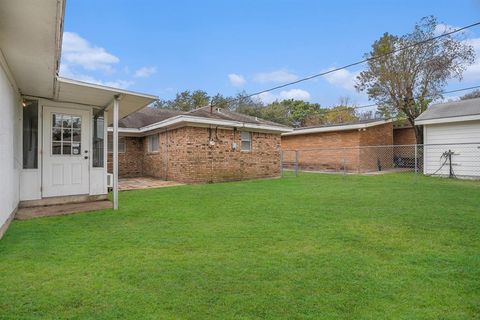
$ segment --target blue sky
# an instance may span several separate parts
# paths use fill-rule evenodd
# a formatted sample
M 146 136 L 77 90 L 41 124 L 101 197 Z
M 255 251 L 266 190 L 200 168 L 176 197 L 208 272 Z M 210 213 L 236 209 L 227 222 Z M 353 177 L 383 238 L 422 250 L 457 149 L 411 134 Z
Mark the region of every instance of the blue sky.
M 253 92 L 359 60 L 370 48 L 371 44 L 385 32 L 401 35 L 411 31 L 415 22 L 428 15 L 435 15 L 443 24 L 458 27 L 480 21 L 480 0 L 448 1 L 339 1 L 273 0 L 185 1 L 67 0 L 62 58 L 61 76 L 99 83 L 157 95 L 164 99 L 172 98 L 178 91 L 202 89 L 212 94 L 233 95 L 242 90 Z M 363 104 L 368 102 L 368 97 L 353 90 L 353 79 L 362 66 L 280 90 L 259 97 L 266 102 L 276 99 L 299 98 L 329 106 L 338 102 L 340 97 L 349 97 L 353 103 Z M 452 81 L 446 89 L 453 89 L 480 84 L 480 63 L 478 62 L 468 69 L 462 82 Z M 475 47 L 480 61 L 480 26 L 467 31 L 465 36 Z

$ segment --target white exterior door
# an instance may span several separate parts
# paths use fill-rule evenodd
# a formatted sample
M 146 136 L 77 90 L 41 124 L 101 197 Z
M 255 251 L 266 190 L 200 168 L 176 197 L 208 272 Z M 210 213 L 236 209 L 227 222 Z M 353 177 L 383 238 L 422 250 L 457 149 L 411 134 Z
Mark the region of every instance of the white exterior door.
M 49 107 L 44 107 L 43 112 L 43 144 L 42 153 L 43 157 L 42 192 L 43 197 L 74 195 L 89 194 L 90 132 L 90 111 Z

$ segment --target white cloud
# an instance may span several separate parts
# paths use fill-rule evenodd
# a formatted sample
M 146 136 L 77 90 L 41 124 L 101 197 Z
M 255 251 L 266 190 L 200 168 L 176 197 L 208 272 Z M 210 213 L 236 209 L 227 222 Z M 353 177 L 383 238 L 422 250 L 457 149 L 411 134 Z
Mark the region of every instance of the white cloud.
M 156 73 L 156 67 L 152 66 L 148 67 L 143 67 L 137 70 L 136 71 L 134 76 L 137 78 L 145 78 L 150 76 Z
M 327 82 L 336 86 L 350 91 L 354 91 L 356 90 L 354 86 L 355 85 L 356 77 L 358 76 L 359 72 L 351 72 L 345 69 L 342 69 L 328 74 L 324 76 Z M 335 68 L 330 68 L 326 70 L 325 71 L 333 70 Z
M 290 90 L 286 90 L 282 91 L 277 94 L 271 93 L 272 92 L 267 92 L 260 94 L 257 96 L 260 101 L 265 104 L 267 104 L 271 103 L 275 101 L 280 101 L 289 99 L 302 100 L 306 101 L 310 100 L 311 96 L 309 92 L 305 90 L 299 89 L 292 89 Z
M 229 74 L 228 73 L 228 77 L 231 84 L 236 87 L 240 87 L 244 85 L 246 82 L 245 78 L 241 75 L 233 73 Z
M 88 75 L 83 74 L 79 74 L 73 71 L 68 64 L 64 64 L 62 63 L 60 67 L 60 75 L 64 77 L 73 79 L 90 83 L 102 85 L 112 87 L 118 88 L 125 89 L 129 87 L 135 83 L 129 80 L 122 80 L 122 79 L 106 81 L 98 79 Z
M 257 73 L 254 77 L 254 81 L 260 83 L 267 83 L 272 82 L 281 83 L 295 81 L 298 79 L 298 76 L 283 69 L 282 70 L 272 71 L 274 72 L 261 73 Z
M 107 52 L 104 48 L 93 46 L 85 39 L 73 32 L 64 32 L 63 36 L 62 53 L 62 59 L 65 64 L 76 66 L 80 66 L 88 70 L 102 70 L 110 73 L 113 69 L 113 65 L 119 62 L 119 58 L 110 53 Z

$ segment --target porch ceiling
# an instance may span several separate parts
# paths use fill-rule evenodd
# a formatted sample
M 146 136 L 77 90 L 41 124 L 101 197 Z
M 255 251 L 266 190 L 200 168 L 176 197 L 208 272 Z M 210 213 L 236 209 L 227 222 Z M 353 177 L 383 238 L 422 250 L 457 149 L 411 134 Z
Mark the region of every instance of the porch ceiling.
M 111 104 L 113 99 L 118 94 L 120 97 L 119 119 L 142 108 L 156 100 L 157 96 L 133 92 L 121 89 L 108 87 L 59 77 L 57 81 L 57 96 L 55 100 L 94 106 L 103 108 L 106 107 L 108 122 L 111 125 L 113 117 Z
M 0 48 L 13 77 L 15 82 L 22 94 L 52 98 L 54 94 L 54 85 L 59 63 L 65 0 L 44 0 L 40 1 L 22 0 L 7 1 L 0 1 Z

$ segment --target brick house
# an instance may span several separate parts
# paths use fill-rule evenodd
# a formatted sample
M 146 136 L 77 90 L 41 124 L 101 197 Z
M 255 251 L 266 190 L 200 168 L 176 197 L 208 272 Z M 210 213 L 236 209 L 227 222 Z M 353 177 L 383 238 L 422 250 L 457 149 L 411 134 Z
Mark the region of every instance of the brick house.
M 291 132 L 283 133 L 281 141 L 285 166 L 292 166 L 295 161 L 295 157 L 298 157 L 299 166 L 305 170 L 337 171 L 341 170 L 352 171 L 372 171 L 393 166 L 393 155 L 394 151 L 392 146 L 394 142 L 393 125 L 391 120 L 380 120 L 376 119 L 361 121 L 355 123 L 315 126 L 295 129 Z M 373 148 L 365 146 L 379 146 Z M 295 151 L 299 151 L 296 155 Z
M 394 145 L 411 145 L 416 144 L 416 139 L 415 132 L 414 128 L 410 125 L 399 125 L 393 127 L 393 139 Z
M 292 131 L 288 127 L 261 119 L 222 109 L 205 107 L 186 113 L 165 109 L 145 108 L 121 120 L 119 131 L 121 137 L 119 143 L 119 177 L 128 177 L 149 176 L 186 183 L 201 183 L 275 177 L 280 175 L 280 133 Z M 111 162 L 111 154 L 109 154 L 109 165 Z

